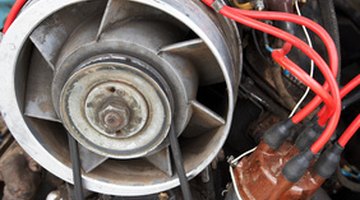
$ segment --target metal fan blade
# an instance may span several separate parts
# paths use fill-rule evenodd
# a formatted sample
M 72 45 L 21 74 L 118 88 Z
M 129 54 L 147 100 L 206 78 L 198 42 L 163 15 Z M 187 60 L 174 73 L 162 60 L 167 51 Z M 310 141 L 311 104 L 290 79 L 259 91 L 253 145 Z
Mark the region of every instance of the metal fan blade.
M 97 14 L 103 7 L 103 2 L 99 1 L 87 2 L 88 8 L 85 12 L 79 12 L 81 9 L 70 7 L 64 9 L 43 21 L 32 33 L 30 36 L 31 40 L 42 55 L 50 67 L 54 70 L 57 59 L 57 57 L 60 52 L 63 45 L 67 39 L 69 35 L 73 32 L 76 27 L 86 19 Z M 82 5 L 76 5 L 76 7 L 80 7 Z
M 28 73 L 29 73 L 27 84 L 25 100 L 25 115 L 30 117 L 47 120 L 51 121 L 60 122 L 59 116 L 58 118 L 52 102 L 51 89 L 51 84 L 53 75 L 53 71 L 48 65 L 48 64 L 41 55 L 40 52 L 34 49 L 32 58 L 31 62 L 31 66 Z
M 216 59 L 211 52 L 202 39 L 198 38 L 166 46 L 160 49 L 159 53 L 166 53 L 179 55 L 190 59 L 194 66 L 199 76 L 200 85 L 209 85 L 222 82 L 224 81 L 221 70 Z
M 187 127 L 182 135 L 182 136 L 189 137 L 195 137 L 208 132 L 225 124 L 226 123 L 224 119 L 213 111 L 208 108 L 200 103 L 196 101 L 192 101 L 191 104 L 193 108 L 193 115 Z
M 164 149 L 153 155 L 146 157 L 146 160 L 165 173 L 169 176 L 171 177 L 173 174 L 171 161 L 170 152 L 169 148 L 164 148 Z
M 83 170 L 87 173 L 91 172 L 107 160 L 109 158 L 97 154 L 90 151 L 81 145 L 79 145 L 79 150 L 81 165 Z
M 97 41 L 99 39 L 102 33 L 112 25 L 116 23 L 119 23 L 131 20 L 133 18 L 139 17 L 139 16 L 143 17 L 148 15 L 151 14 L 156 14 L 160 13 L 151 8 L 143 5 L 134 3 L 127 0 L 109 0 L 102 19 L 100 27 L 98 31 L 97 37 Z

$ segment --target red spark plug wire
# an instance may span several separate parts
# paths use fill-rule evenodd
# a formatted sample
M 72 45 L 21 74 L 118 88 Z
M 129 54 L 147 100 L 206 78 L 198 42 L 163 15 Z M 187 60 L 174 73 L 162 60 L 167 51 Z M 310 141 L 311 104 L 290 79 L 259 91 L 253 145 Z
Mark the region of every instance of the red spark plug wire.
M 272 55 L 273 59 L 280 65 L 286 69 L 293 75 L 306 85 L 310 87 L 313 91 L 323 99 L 324 103 L 328 106 L 333 106 L 334 104 L 333 99 L 327 91 L 316 81 L 312 78 L 304 71 L 297 65 L 285 56 L 286 55 L 286 51 L 284 51 L 284 49 L 273 50 Z
M 16 18 L 22 8 L 26 2 L 28 0 L 16 0 L 16 1 L 10 11 L 5 21 L 4 26 L 2 32 L 5 34 L 9 28 Z
M 316 55 L 322 59 L 317 53 L 317 52 L 310 48 L 308 45 L 298 38 L 282 30 L 264 23 L 259 22 L 260 21 L 253 20 L 250 18 L 283 20 L 285 19 L 292 22 L 307 26 L 311 30 L 319 34 L 319 36 L 324 42 L 326 46 L 328 51 L 333 75 L 336 76 L 338 72 L 338 63 L 339 61 L 336 46 L 331 37 L 321 26 L 304 17 L 301 17 L 297 15 L 284 13 L 280 12 L 265 12 L 253 11 L 248 11 L 232 8 L 228 6 L 224 6 L 219 12 L 225 16 L 231 18 L 240 23 L 255 29 L 265 32 L 281 39 L 290 43 L 304 52 L 308 56 L 313 60 L 313 55 Z M 317 97 L 312 101 L 303 109 L 296 114 L 292 119 L 295 124 L 299 123 L 304 119 L 319 106 L 322 101 L 319 97 Z M 210 6 L 214 3 L 214 0 L 203 0 L 204 3 Z M 334 112 L 329 110 L 328 117 Z M 324 87 L 327 89 L 328 85 L 325 83 Z M 239 20 L 233 18 L 234 16 L 239 18 Z M 251 17 L 244 16 L 244 13 L 249 16 Z M 253 25 L 257 22 L 257 27 Z M 252 20 L 253 23 L 249 22 L 249 20 Z M 233 16 L 226 16 L 230 14 Z M 242 17 L 240 19 L 239 15 Z M 245 21 L 245 17 L 247 17 Z M 259 27 L 259 23 L 261 24 Z
M 317 66 L 321 69 L 323 74 L 326 75 L 326 79 L 329 84 L 331 91 L 335 101 L 334 106 L 335 110 L 330 120 L 329 124 L 319 139 L 315 142 L 311 148 L 311 150 L 315 155 L 321 150 L 331 137 L 336 128 L 340 118 L 341 108 L 341 102 L 340 95 L 336 81 L 332 73 L 337 72 L 337 67 L 338 63 L 333 61 L 332 63 L 335 70 L 331 73 L 327 66 L 327 64 L 317 52 L 308 46 L 308 45 L 298 38 L 286 32 L 274 27 L 269 25 L 250 18 L 239 13 L 237 9 L 231 8 L 227 6 L 223 6 L 222 8 L 218 10 L 219 13 L 242 24 L 258 30 L 262 31 L 279 38 L 290 43 L 301 50 L 315 62 Z M 297 124 L 302 120 L 316 108 L 321 102 L 320 97 L 316 97 L 320 100 L 313 100 L 309 105 L 304 108 L 304 111 L 299 112 L 297 115 L 292 118 L 292 121 Z M 211 7 L 214 2 L 214 0 L 204 0 L 202 1 Z M 337 57 L 337 53 L 330 55 Z M 300 16 L 294 15 L 294 18 Z M 336 58 L 331 60 L 337 60 Z
M 350 92 L 360 85 L 360 74 L 354 78 L 340 90 L 340 95 L 342 99 L 347 96 Z M 319 115 L 321 116 L 325 113 L 328 108 L 326 107 L 328 106 L 325 106 L 320 110 Z M 320 119 L 320 124 L 323 124 L 327 122 L 325 121 L 321 121 Z M 327 120 L 326 118 L 325 120 Z
M 272 54 L 273 59 L 281 65 L 290 71 L 296 77 L 311 88 L 313 90 L 322 98 L 325 100 L 321 94 L 320 96 L 320 90 L 318 89 L 315 90 L 313 83 L 310 84 L 310 81 L 304 79 L 311 79 L 314 81 L 310 76 L 303 71 L 305 75 L 295 71 L 293 70 L 296 68 L 302 69 L 299 67 L 289 59 L 287 58 L 282 49 L 279 50 L 275 50 Z M 313 153 L 316 154 L 323 148 L 330 139 L 337 126 L 333 123 L 331 122 L 326 128 L 325 130 L 316 142 L 310 148 Z M 336 108 L 336 113 L 338 113 L 340 119 L 341 108 Z M 333 116 L 330 121 L 332 121 L 336 120 Z M 322 88 L 321 89 L 325 91 L 325 90 L 326 89 Z M 339 119 L 337 119 L 338 123 Z
M 360 127 L 360 113 L 355 119 L 345 131 L 339 139 L 338 142 L 339 145 L 344 148 L 352 137 L 354 136 L 357 131 Z
M 305 17 L 300 16 L 288 13 L 281 12 L 265 11 L 254 11 L 242 10 L 229 7 L 225 6 L 227 10 L 228 9 L 238 13 L 249 17 L 254 19 L 265 20 L 270 20 L 287 21 L 301 25 L 306 27 L 316 33 L 324 43 L 326 47 L 329 56 L 330 64 L 333 74 L 336 78 L 338 71 L 338 66 L 339 60 L 336 46 L 331 37 L 323 27 L 309 19 Z M 315 97 L 315 99 L 310 102 L 304 109 L 300 111 L 294 116 L 293 121 L 298 123 L 308 116 L 312 112 L 320 105 L 321 101 L 320 97 Z M 320 117 L 324 118 L 328 118 L 334 111 L 328 110 Z M 214 0 L 204 0 L 202 1 L 209 6 L 211 6 L 213 2 L 214 4 Z M 327 89 L 329 87 L 327 83 L 323 86 Z M 285 40 L 278 35 L 275 37 Z
M 265 20 L 269 20 L 288 21 L 297 24 L 305 26 L 319 36 L 319 37 L 324 43 L 327 49 L 329 57 L 330 63 L 330 67 L 332 70 L 334 76 L 336 77 L 338 72 L 338 66 L 339 60 L 336 46 L 331 37 L 324 28 L 307 18 L 292 14 L 288 13 L 278 12 L 264 11 L 258 12 L 260 11 L 252 11 L 236 9 L 236 12 L 240 12 L 239 13 L 254 19 Z M 312 112 L 320 105 L 321 101 L 320 97 L 316 97 L 306 106 L 307 108 L 300 111 L 294 117 L 294 121 L 301 121 Z M 319 124 L 324 125 L 326 121 L 334 112 L 328 109 L 326 111 L 317 115 L 320 117 Z M 329 89 L 328 83 L 324 83 L 324 88 Z

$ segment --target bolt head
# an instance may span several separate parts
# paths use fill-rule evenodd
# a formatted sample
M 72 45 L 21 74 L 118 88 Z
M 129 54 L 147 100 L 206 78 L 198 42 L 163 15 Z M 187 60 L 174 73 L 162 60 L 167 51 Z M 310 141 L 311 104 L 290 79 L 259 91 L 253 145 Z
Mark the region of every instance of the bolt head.
M 115 133 L 120 131 L 129 123 L 130 119 L 130 113 L 129 108 L 125 105 L 121 103 L 109 103 L 106 107 L 99 112 L 99 120 L 101 125 L 105 128 L 106 132 L 113 133 Z

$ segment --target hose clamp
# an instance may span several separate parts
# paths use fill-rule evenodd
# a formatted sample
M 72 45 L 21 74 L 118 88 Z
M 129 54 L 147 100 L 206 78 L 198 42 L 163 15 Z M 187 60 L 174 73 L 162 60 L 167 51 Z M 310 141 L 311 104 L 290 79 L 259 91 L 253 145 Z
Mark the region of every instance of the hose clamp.
M 212 4 L 211 6 L 218 14 L 220 11 L 226 4 L 224 1 L 225 0 L 215 0 Z

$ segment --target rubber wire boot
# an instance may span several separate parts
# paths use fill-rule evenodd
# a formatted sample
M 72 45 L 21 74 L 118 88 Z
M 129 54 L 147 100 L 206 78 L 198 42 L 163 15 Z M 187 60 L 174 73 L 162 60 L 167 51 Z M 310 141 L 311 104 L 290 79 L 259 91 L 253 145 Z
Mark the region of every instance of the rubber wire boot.
M 264 142 L 272 148 L 273 150 L 277 150 L 285 141 L 291 134 L 291 132 L 292 128 L 296 125 L 289 119 L 286 120 L 281 122 L 277 124 L 276 124 L 268 130 L 265 133 L 263 137 Z

